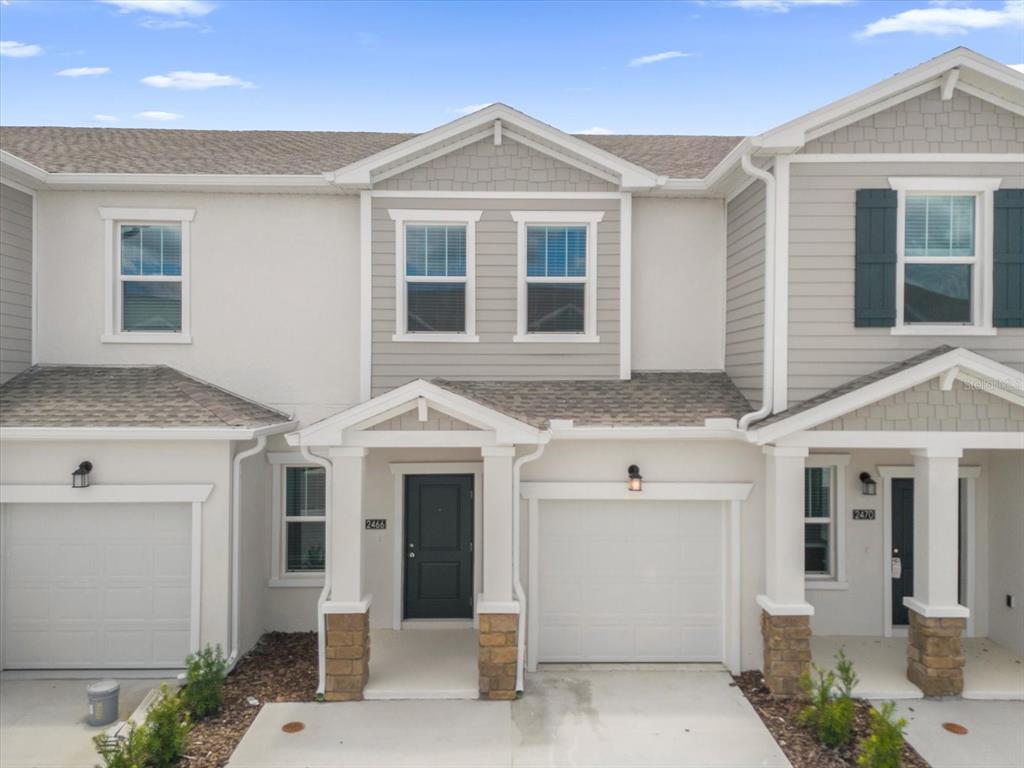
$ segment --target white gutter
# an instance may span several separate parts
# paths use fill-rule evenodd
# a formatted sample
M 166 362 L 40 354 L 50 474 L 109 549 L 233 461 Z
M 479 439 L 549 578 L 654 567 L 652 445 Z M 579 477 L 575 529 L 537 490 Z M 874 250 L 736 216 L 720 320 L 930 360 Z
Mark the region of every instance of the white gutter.
M 540 458 L 546 447 L 546 443 L 540 443 L 534 452 L 517 458 L 513 466 L 513 588 L 520 607 L 517 630 L 517 652 L 516 691 L 524 691 L 525 647 L 526 643 L 525 630 L 526 612 L 527 608 L 525 593 L 521 581 L 520 555 L 521 545 L 520 496 L 519 492 L 521 467 L 525 464 Z
M 239 654 L 240 596 L 240 548 L 241 462 L 245 459 L 261 452 L 266 448 L 267 439 L 265 435 L 261 435 L 256 438 L 256 443 L 253 447 L 239 453 L 233 459 L 231 525 L 232 532 L 231 557 L 232 562 L 231 623 L 231 648 L 227 661 L 228 671 L 232 670 L 237 662 Z
M 121 441 L 146 440 L 249 440 L 294 429 L 298 422 L 293 420 L 255 428 L 233 427 L 0 427 L 0 440 L 116 440 Z
M 774 371 L 774 356 L 775 252 L 775 218 L 776 196 L 775 179 L 772 174 L 751 164 L 749 152 L 741 156 L 741 167 L 746 174 L 764 181 L 766 189 L 765 224 L 764 314 L 763 372 L 762 403 L 759 409 L 744 415 L 738 422 L 738 429 L 747 430 L 753 422 L 766 418 L 772 411 Z
M 317 600 L 318 668 L 318 677 L 317 696 L 323 696 L 326 686 L 326 631 L 323 607 L 330 593 L 331 581 L 331 572 L 333 501 L 333 467 L 331 461 L 313 453 L 306 445 L 300 445 L 300 451 L 307 461 L 325 467 L 325 488 L 326 508 L 324 562 L 324 585 Z

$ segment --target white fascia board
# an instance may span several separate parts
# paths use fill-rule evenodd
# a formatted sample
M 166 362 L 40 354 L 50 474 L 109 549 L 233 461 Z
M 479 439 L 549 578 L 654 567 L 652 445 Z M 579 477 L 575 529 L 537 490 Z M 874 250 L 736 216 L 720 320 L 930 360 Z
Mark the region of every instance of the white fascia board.
M 99 441 L 137 441 L 244 440 L 290 431 L 298 424 L 295 420 L 258 428 L 224 427 L 189 427 L 167 428 L 135 427 L 0 427 L 0 440 L 21 441 L 74 441 L 78 440 Z
M 828 430 L 816 431 L 810 430 L 779 439 L 779 447 L 796 447 L 804 450 L 813 449 L 922 449 L 997 450 L 1024 450 L 1024 432 L 950 432 L 928 431 L 850 431 Z
M 33 181 L 45 184 L 49 175 L 47 171 L 4 150 L 0 150 L 0 168 L 6 170 L 10 169 L 26 176 Z
M 607 427 L 561 426 L 552 421 L 550 431 L 552 439 L 563 440 L 696 440 L 746 440 L 747 432 L 734 428 L 722 428 L 702 426 L 688 427 L 625 427 Z
M 94 485 L 84 488 L 74 488 L 67 484 L 58 485 L 0 484 L 0 503 L 204 503 L 214 488 L 209 484 Z
M 626 482 L 598 482 L 522 481 L 519 486 L 522 497 L 528 499 L 565 500 L 605 500 L 628 501 L 674 500 L 719 501 L 746 501 L 754 484 L 741 482 L 644 482 L 642 491 L 629 491 Z
M 619 176 L 623 188 L 652 188 L 665 181 L 662 177 L 526 115 L 503 104 L 495 104 L 460 118 L 328 174 L 336 185 L 368 186 L 372 184 L 374 171 L 418 154 L 428 152 L 436 146 L 455 141 L 464 133 L 491 125 L 499 119 L 507 136 L 509 127 L 515 127 L 534 135 L 558 148 L 566 150 Z
M 962 348 L 958 348 L 937 357 L 867 385 L 791 417 L 752 432 L 752 438 L 759 444 L 772 443 L 801 431 L 811 429 L 819 425 L 940 376 L 952 368 L 959 368 L 958 377 L 973 374 L 985 381 L 996 383 L 1000 386 L 988 386 L 985 391 L 1015 403 L 1015 399 L 1024 395 L 1024 379 L 1019 371 Z

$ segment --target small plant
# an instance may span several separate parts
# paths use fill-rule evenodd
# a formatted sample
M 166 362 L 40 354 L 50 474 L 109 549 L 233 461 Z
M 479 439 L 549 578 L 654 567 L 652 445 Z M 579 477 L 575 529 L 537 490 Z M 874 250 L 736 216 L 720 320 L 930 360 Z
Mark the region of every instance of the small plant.
M 895 702 L 889 701 L 883 703 L 880 709 L 871 709 L 870 713 L 871 723 L 869 736 L 859 743 L 860 753 L 857 758 L 858 765 L 864 768 L 900 768 L 902 764 L 902 753 L 906 720 L 902 718 L 894 719 Z
M 145 727 L 139 727 L 131 722 L 126 737 L 117 739 L 111 739 L 104 733 L 97 735 L 93 740 L 96 750 L 103 761 L 103 768 L 146 768 L 147 764 L 146 747 L 147 733 Z
M 801 679 L 801 686 L 810 700 L 799 716 L 800 723 L 814 729 L 818 741 L 828 747 L 834 748 L 849 743 L 853 735 L 855 712 L 852 691 L 858 680 L 851 662 L 841 649 L 836 655 L 836 671 L 827 670 L 812 664 L 814 676 L 807 672 Z
M 180 695 L 170 690 L 166 684 L 161 684 L 161 698 L 149 711 L 142 729 L 145 733 L 144 743 L 147 768 L 170 768 L 184 752 L 187 744 L 187 739 L 192 727 L 190 718 L 183 705 Z
M 221 708 L 224 681 L 226 676 L 227 664 L 220 646 L 213 648 L 208 645 L 203 649 L 186 657 L 186 683 L 182 695 L 185 706 L 194 718 L 200 719 L 216 713 Z

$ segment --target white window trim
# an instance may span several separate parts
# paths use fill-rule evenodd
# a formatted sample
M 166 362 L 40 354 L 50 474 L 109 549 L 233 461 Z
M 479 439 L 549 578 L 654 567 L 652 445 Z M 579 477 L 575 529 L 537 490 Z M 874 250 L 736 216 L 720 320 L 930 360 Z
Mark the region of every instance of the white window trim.
M 195 209 L 156 209 L 100 207 L 99 213 L 105 227 L 105 302 L 104 331 L 100 339 L 104 343 L 185 344 L 192 343 L 190 317 L 190 224 L 195 215 Z M 170 222 L 181 224 L 181 330 L 177 332 L 134 332 L 121 330 L 121 299 L 120 246 L 119 227 L 123 224 L 157 224 Z M 162 281 L 172 282 L 169 278 L 161 277 Z
M 512 210 L 511 215 L 517 226 L 517 332 L 512 341 L 520 343 L 596 343 L 600 341 L 597 331 L 597 226 L 604 218 L 604 211 L 528 211 Z M 531 281 L 527 276 L 527 227 L 532 224 L 553 224 L 582 225 L 587 227 L 587 245 L 585 291 L 585 313 L 584 332 L 580 334 L 554 333 L 527 333 L 527 283 Z M 536 282 L 582 282 L 577 278 L 537 278 Z
M 475 227 L 482 214 L 482 210 L 452 210 L 388 209 L 389 216 L 395 222 L 396 266 L 396 298 L 395 331 L 391 341 L 400 342 L 415 342 L 474 343 L 479 341 L 476 331 L 476 320 Z M 422 282 L 457 282 L 465 284 L 465 331 L 457 333 L 437 333 L 409 332 L 407 326 L 407 285 L 410 281 L 406 274 L 406 228 L 408 224 L 423 225 L 439 225 L 462 224 L 466 227 L 466 273 L 464 278 L 436 277 L 418 280 Z
M 894 178 L 889 178 L 890 187 L 897 191 L 897 260 L 896 283 L 896 323 L 890 331 L 891 335 L 950 336 L 990 336 L 998 334 L 992 324 L 993 290 L 993 251 L 994 191 L 1000 187 L 1002 179 L 989 177 L 980 178 L 952 177 L 939 178 L 919 177 Z M 954 194 L 975 195 L 975 257 L 912 258 L 909 262 L 905 254 L 905 227 L 906 197 L 907 193 Z M 972 264 L 973 268 L 972 277 L 972 323 L 968 325 L 920 324 L 904 324 L 904 296 L 905 268 L 908 263 Z
M 269 587 L 323 587 L 325 576 L 324 572 L 288 572 L 287 567 L 285 497 L 286 490 L 285 475 L 287 469 L 293 467 L 319 467 L 320 465 L 307 462 L 299 452 L 270 452 L 267 458 L 273 469 L 272 476 L 272 522 L 271 549 L 271 575 L 268 583 Z M 307 521 L 327 520 L 326 514 L 322 517 L 306 517 Z
M 830 543 L 831 553 L 831 574 L 805 574 L 805 589 L 810 591 L 821 590 L 843 590 L 848 589 L 845 546 L 847 469 L 851 457 L 847 454 L 809 454 L 805 461 L 805 468 L 832 468 L 834 491 L 832 514 L 830 525 L 833 535 Z

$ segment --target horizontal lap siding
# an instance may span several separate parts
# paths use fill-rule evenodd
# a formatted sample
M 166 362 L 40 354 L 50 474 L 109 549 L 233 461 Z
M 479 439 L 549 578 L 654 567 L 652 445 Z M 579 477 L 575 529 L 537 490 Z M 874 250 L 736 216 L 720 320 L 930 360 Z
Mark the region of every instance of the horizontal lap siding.
M 764 237 L 765 231 L 765 184 L 755 181 L 729 203 L 727 209 L 727 259 L 725 364 L 727 372 L 751 403 L 760 404 L 762 394 L 763 350 L 764 273 L 765 265 Z
M 1024 329 L 1000 328 L 996 336 L 892 336 L 889 328 L 854 328 L 854 279 L 855 199 L 857 189 L 886 189 L 892 176 L 931 176 L 1002 177 L 1004 188 L 1024 188 L 1024 165 L 1005 163 L 907 163 L 794 163 L 791 168 L 789 354 L 789 401 L 792 405 L 849 380 L 943 344 L 961 346 L 1018 369 L 1024 369 Z
M 619 200 L 533 200 L 408 198 L 374 198 L 372 216 L 372 330 L 372 387 L 375 395 L 417 378 L 445 377 L 456 379 L 523 379 L 616 378 L 619 373 L 619 293 L 620 205 Z M 483 210 L 476 227 L 476 325 L 479 343 L 392 342 L 395 323 L 395 225 L 387 209 Z M 517 325 L 517 232 L 510 210 L 601 210 L 605 216 L 598 226 L 597 321 L 600 343 L 513 343 Z
M 32 338 L 32 199 L 30 195 L 5 185 L 0 185 L 0 384 L 31 365 Z

